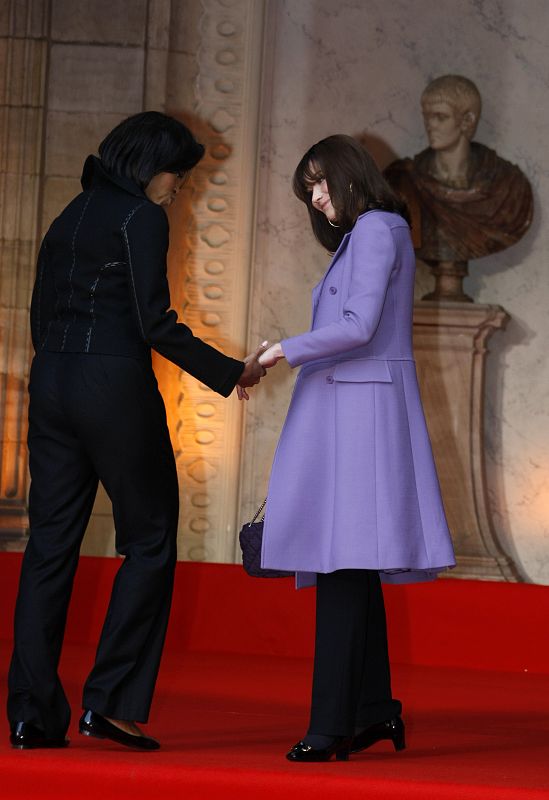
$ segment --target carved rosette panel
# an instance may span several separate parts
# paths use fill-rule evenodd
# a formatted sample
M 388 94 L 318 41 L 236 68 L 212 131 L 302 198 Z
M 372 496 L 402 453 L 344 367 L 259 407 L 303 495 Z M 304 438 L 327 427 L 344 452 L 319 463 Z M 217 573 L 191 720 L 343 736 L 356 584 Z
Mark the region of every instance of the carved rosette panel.
M 46 42 L 49 4 L 44 2 L 13 0 L 0 7 L 0 243 L 1 251 L 0 274 L 0 418 L 1 452 L 0 481 L 0 547 L 23 547 L 27 520 L 26 502 L 27 484 L 26 431 L 27 427 L 27 386 L 30 351 L 28 312 L 34 269 L 36 247 L 47 48 Z
M 263 16 L 263 3 L 252 0 L 203 0 L 195 111 L 199 126 L 198 133 L 206 148 L 206 156 L 193 175 L 193 216 L 183 247 L 185 274 L 179 298 L 183 306 L 183 317 L 197 335 L 230 355 L 240 357 L 247 337 L 248 289 L 252 243 Z M 182 372 L 179 377 L 181 392 L 175 399 L 176 409 L 175 441 L 182 502 L 180 529 L 179 557 L 192 560 L 232 561 L 238 521 L 239 470 L 242 410 L 235 397 L 224 399 Z

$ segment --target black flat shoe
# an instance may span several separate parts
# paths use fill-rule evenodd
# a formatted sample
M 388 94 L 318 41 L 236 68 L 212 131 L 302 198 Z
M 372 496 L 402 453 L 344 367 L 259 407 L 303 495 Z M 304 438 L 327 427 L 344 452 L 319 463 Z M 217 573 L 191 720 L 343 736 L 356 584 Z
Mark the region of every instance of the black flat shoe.
M 355 753 L 362 751 L 377 742 L 383 740 L 388 740 L 392 741 L 396 751 L 400 751 L 405 749 L 405 729 L 403 721 L 400 716 L 393 717 L 393 719 L 372 725 L 367 728 L 353 738 L 350 747 L 350 752 Z
M 84 735 L 102 739 L 109 739 L 124 746 L 145 751 L 149 751 L 156 750 L 160 748 L 159 742 L 152 738 L 144 735 L 140 736 L 127 733 L 111 723 L 104 717 L 90 710 L 86 710 L 82 716 L 79 723 L 79 732 Z
M 17 722 L 11 726 L 10 742 L 13 748 L 20 749 L 59 748 L 63 748 L 69 746 L 69 741 L 63 737 L 47 737 L 43 731 L 31 723 L 23 722 Z
M 314 748 L 303 741 L 297 743 L 292 747 L 291 751 L 287 753 L 286 757 L 289 761 L 298 762 L 327 762 L 334 754 L 337 761 L 347 761 L 349 758 L 349 750 L 352 739 L 349 737 L 341 737 L 334 737 L 333 743 L 328 746 L 323 748 Z

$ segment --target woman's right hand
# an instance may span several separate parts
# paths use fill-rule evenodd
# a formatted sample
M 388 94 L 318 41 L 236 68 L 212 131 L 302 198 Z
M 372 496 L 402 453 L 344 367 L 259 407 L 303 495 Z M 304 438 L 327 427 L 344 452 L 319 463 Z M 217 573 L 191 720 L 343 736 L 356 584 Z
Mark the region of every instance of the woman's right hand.
M 259 363 L 265 367 L 269 368 L 275 365 L 277 362 L 285 357 L 280 343 L 276 343 L 268 347 L 259 357 Z

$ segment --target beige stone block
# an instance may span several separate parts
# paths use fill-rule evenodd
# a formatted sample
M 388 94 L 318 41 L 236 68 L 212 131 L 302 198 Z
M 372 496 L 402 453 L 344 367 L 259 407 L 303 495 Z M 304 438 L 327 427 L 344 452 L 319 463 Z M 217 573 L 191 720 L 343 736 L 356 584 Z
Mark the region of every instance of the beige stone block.
M 0 306 L 4 308 L 12 308 L 28 310 L 30 301 L 35 272 L 35 247 L 34 242 L 9 241 L 3 242 L 0 252 Z
M 201 22 L 204 11 L 203 3 L 193 2 L 179 2 L 172 3 L 170 30 L 170 50 L 177 52 L 195 52 L 199 46 L 202 38 L 201 31 Z
M 154 48 L 167 49 L 169 45 L 170 35 L 171 8 L 172 4 L 171 0 L 149 0 L 149 15 L 147 36 L 149 47 Z
M 0 416 L 2 420 L 10 419 L 11 432 L 7 432 L 4 425 L 4 440 L 19 441 L 20 437 L 14 432 L 19 424 L 19 416 L 16 407 L 25 401 L 27 397 L 21 397 L 21 393 L 26 394 L 26 382 L 28 377 L 30 357 L 29 316 L 27 309 L 16 309 L 0 308 L 0 373 L 5 377 L 2 391 L 10 394 L 9 405 L 6 395 L 0 406 Z
M 166 75 L 168 63 L 168 51 L 157 49 L 148 51 L 145 96 L 145 109 L 152 110 L 164 111 L 166 106 Z
M 193 53 L 176 53 L 170 52 L 168 66 L 167 79 L 166 108 L 172 113 L 193 108 L 196 102 L 194 91 L 194 86 L 197 74 L 197 70 L 196 59 Z
M 48 4 L 42 0 L 6 0 L 0 0 L 0 36 L 37 37 L 45 36 L 47 32 L 48 14 Z
M 9 390 L 5 400 L 8 412 L 13 405 L 13 414 L 18 414 L 17 419 L 11 420 L 7 418 L 2 420 L 2 431 L 0 443 L 2 454 L 2 462 L 0 466 L 0 528 L 14 528 L 17 524 L 15 517 L 24 514 L 26 495 L 26 448 L 25 444 L 26 432 L 26 404 L 25 387 L 21 382 L 14 394 Z M 2 375 L 3 382 L 7 379 L 13 386 L 13 376 Z M 20 520 L 21 527 L 26 527 L 24 521 Z M 7 523 L 6 516 L 11 519 L 11 524 Z M 12 439 L 10 435 L 16 435 L 17 439 Z
M 3 79 L 0 83 L 0 105 L 22 105 L 34 107 L 43 105 L 47 47 L 46 42 L 12 38 L 0 38 L 0 75 Z
M 28 366 L 30 359 L 30 345 L 28 327 L 28 312 L 23 310 L 0 308 L 0 451 L 2 455 L 0 469 L 0 525 L 3 530 L 26 525 L 24 519 L 16 520 L 18 513 L 24 512 L 27 474 L 26 465 L 27 401 Z
M 54 41 L 63 41 L 97 43 L 119 43 L 125 45 L 143 45 L 145 40 L 147 0 L 74 0 L 52 0 L 52 37 Z
M 144 53 L 140 48 L 105 47 L 89 45 L 69 45 L 59 44 L 53 46 L 51 52 L 51 67 L 49 87 L 49 108 L 53 111 L 74 111 L 130 114 L 142 110 L 143 97 Z
M 8 106 L 0 107 L 0 172 L 7 172 L 15 174 L 37 174 L 40 170 L 42 128 L 42 110 L 38 108 L 27 108 Z
M 0 173 L 0 239 L 11 241 L 18 240 L 33 241 L 36 233 L 36 213 L 39 183 L 38 176 L 22 176 L 9 173 Z
M 49 177 L 45 180 L 44 187 L 44 191 L 42 215 L 42 231 L 44 235 L 54 218 L 59 214 L 72 198 L 76 196 L 81 190 L 80 180 L 73 178 L 67 178 Z
M 126 114 L 108 113 L 104 114 L 74 113 L 55 111 L 48 114 L 46 140 L 46 172 L 47 176 L 80 177 L 85 158 L 91 153 L 96 154 L 98 146 L 110 130 L 124 118 Z
M 3 0 L 0 3 L 0 36 L 5 37 L 13 35 L 13 26 L 11 21 L 10 4 L 7 0 Z
M 14 27 L 12 19 L 12 14 L 11 3 L 6 0 L 1 0 L 0 5 L 0 36 L 6 37 L 15 35 Z

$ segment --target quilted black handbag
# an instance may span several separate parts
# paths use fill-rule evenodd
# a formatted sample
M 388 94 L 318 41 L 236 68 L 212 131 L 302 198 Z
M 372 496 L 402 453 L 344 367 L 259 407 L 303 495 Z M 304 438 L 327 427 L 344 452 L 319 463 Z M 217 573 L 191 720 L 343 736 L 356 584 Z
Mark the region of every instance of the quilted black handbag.
M 239 535 L 239 541 L 242 552 L 243 566 L 248 575 L 254 577 L 273 578 L 293 576 L 296 573 L 292 572 L 270 569 L 265 569 L 261 567 L 261 559 L 262 543 L 264 520 L 264 514 L 259 518 L 266 504 L 266 498 L 259 508 L 252 521 L 243 525 Z

